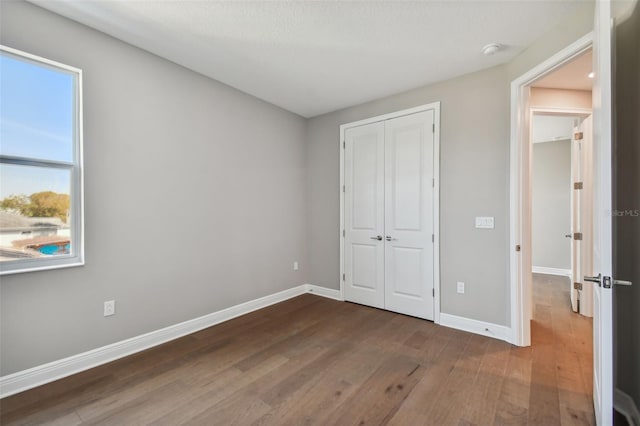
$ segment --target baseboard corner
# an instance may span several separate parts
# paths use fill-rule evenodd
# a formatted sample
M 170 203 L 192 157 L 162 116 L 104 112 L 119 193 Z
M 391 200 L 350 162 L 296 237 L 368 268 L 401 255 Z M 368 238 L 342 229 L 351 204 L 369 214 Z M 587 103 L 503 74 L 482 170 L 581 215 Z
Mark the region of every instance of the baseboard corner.
M 505 326 L 477 320 L 440 312 L 440 325 L 452 328 L 501 340 L 512 343 L 512 336 L 511 329 Z
M 341 296 L 340 290 L 331 289 L 324 287 L 311 284 L 305 284 L 306 292 L 320 296 L 340 301 L 345 300 Z

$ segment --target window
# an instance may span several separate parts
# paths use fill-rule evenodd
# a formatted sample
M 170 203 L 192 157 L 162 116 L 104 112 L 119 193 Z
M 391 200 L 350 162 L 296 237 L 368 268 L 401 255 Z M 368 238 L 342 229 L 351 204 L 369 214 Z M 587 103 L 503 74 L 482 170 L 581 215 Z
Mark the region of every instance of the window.
M 4 274 L 83 265 L 83 230 L 81 70 L 0 45 L 0 273 Z

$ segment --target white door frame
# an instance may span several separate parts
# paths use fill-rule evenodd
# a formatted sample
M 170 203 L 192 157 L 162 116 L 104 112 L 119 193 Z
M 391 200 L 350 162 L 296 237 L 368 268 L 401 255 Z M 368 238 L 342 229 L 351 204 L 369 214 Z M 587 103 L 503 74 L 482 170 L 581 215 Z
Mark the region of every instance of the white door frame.
M 531 346 L 531 333 L 530 322 L 532 317 L 531 300 L 531 278 L 532 264 L 531 241 L 531 147 L 529 140 L 530 121 L 528 99 L 528 91 L 531 84 L 543 76 L 555 70 L 591 48 L 593 41 L 593 33 L 589 33 L 511 82 L 510 163 L 510 296 L 512 343 L 519 346 Z
M 340 125 L 339 149 L 340 153 L 340 184 L 339 188 L 340 200 L 340 227 L 339 231 L 340 245 L 340 273 L 339 277 L 340 289 L 340 298 L 344 301 L 344 242 L 344 233 L 345 225 L 344 221 L 345 203 L 344 194 L 345 178 L 345 152 L 344 148 L 345 134 L 346 129 L 373 123 L 430 110 L 434 110 L 434 122 L 435 126 L 434 137 L 434 190 L 433 194 L 434 224 L 434 322 L 440 324 L 440 260 L 439 217 L 440 211 L 439 200 L 440 178 L 440 102 L 435 102 L 403 110 L 365 119 Z

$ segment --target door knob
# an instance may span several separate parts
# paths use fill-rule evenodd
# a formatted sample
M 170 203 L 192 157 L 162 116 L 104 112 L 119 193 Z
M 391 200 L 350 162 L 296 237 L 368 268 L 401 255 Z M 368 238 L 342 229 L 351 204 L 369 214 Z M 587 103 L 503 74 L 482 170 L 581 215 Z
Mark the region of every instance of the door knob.
M 375 240 L 381 241 L 384 238 L 380 235 L 374 237 L 370 237 L 370 239 Z
M 397 240 L 396 238 L 392 238 L 391 236 L 386 236 L 386 241 L 393 241 Z
M 632 284 L 632 282 L 623 280 L 615 280 L 614 278 L 613 283 L 613 284 L 618 285 L 627 286 L 631 286 Z
M 566 238 L 570 238 L 573 236 L 570 234 L 566 234 L 565 236 Z

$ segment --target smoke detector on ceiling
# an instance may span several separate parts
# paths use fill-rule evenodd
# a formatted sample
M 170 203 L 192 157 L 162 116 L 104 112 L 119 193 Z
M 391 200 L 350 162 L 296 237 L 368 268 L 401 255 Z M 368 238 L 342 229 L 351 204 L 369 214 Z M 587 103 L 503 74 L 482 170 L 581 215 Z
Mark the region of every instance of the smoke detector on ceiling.
M 481 52 L 486 56 L 491 56 L 493 55 L 502 49 L 502 45 L 501 45 L 497 43 L 492 43 L 485 45 L 481 50 Z

